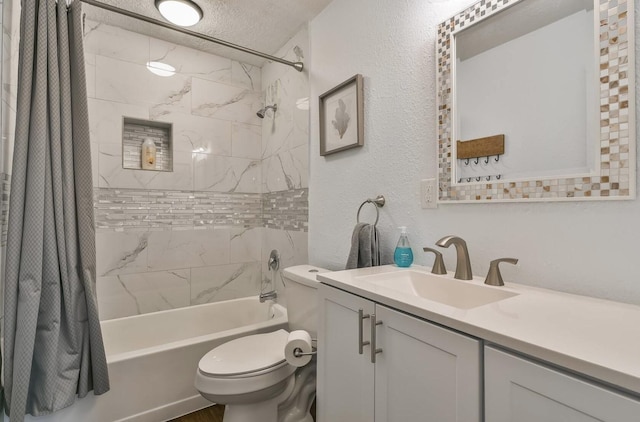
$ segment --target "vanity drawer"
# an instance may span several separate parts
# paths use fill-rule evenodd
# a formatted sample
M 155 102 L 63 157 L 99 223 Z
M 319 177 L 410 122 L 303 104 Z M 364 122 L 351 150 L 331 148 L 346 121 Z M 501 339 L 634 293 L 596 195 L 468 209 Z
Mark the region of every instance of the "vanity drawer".
M 484 354 L 485 370 L 485 420 L 492 422 L 591 422 L 595 421 L 618 422 L 640 422 L 640 400 L 623 394 L 515 355 L 487 346 Z

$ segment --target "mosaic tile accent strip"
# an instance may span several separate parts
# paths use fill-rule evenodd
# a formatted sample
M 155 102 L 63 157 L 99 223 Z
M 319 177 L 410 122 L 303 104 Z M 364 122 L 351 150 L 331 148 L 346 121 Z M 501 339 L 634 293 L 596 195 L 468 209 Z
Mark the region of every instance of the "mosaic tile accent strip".
M 247 228 L 263 227 L 261 194 L 146 190 L 99 188 L 94 188 L 94 197 L 96 228 L 102 230 L 147 229 L 172 230 L 200 228 L 240 227 Z
M 172 159 L 171 140 L 171 125 L 167 123 L 153 122 L 147 122 L 137 119 L 130 119 L 125 117 L 123 125 L 123 168 L 132 169 L 141 169 L 141 147 L 143 142 L 148 138 L 152 139 L 156 146 L 156 170 L 163 171 L 172 171 L 173 167 Z
M 546 179 L 518 182 L 463 184 L 453 184 L 451 177 L 453 163 L 452 150 L 452 38 L 454 33 L 482 18 L 490 16 L 522 0 L 481 0 L 438 26 L 437 45 L 437 55 L 438 81 L 437 85 L 438 125 L 439 200 L 443 202 L 462 201 L 466 202 L 485 201 L 499 201 L 512 199 L 540 201 L 567 199 L 631 199 L 635 196 L 634 181 L 630 179 L 630 168 L 635 166 L 635 141 L 633 116 L 629 106 L 630 97 L 635 94 L 634 81 L 634 63 L 629 63 L 629 53 L 634 50 L 633 22 L 629 18 L 634 3 L 629 0 L 599 0 L 599 8 L 594 12 L 599 14 L 600 66 L 600 174 L 592 177 Z
M 1 229 L 0 242 L 0 246 L 5 247 L 7 243 L 8 223 L 9 205 L 9 201 L 11 182 L 11 175 L 4 173 L 0 173 L 0 180 L 1 184 L 0 188 L 1 190 L 0 195 L 0 225 Z
M 261 194 L 231 193 L 213 193 L 213 199 L 215 202 L 213 210 L 213 226 L 225 226 L 249 228 L 262 227 L 263 225 Z M 210 225 L 209 221 L 202 219 L 196 224 L 205 226 Z
M 263 195 L 264 227 L 269 228 L 291 231 L 308 231 L 308 189 L 299 189 L 267 193 Z

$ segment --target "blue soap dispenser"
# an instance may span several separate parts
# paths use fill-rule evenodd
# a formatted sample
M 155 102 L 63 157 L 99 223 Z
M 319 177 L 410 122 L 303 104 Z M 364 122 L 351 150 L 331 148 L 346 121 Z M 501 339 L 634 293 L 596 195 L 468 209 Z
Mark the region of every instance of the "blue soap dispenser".
M 395 264 L 399 267 L 410 267 L 413 262 L 413 253 L 407 237 L 407 227 L 403 226 L 398 228 L 402 231 L 401 232 L 394 254 L 394 260 Z

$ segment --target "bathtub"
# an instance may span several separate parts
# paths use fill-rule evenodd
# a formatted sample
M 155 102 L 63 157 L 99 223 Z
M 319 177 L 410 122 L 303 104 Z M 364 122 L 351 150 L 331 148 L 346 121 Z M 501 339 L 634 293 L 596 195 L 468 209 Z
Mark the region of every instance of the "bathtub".
M 105 321 L 101 322 L 112 390 L 102 396 L 95 396 L 91 393 L 68 408 L 47 416 L 35 418 L 28 416 L 26 420 L 42 422 L 74 422 L 78 421 L 105 422 L 123 421 L 152 422 L 166 421 L 212 404 L 200 396 L 194 385 L 195 372 L 200 358 L 214 347 L 237 337 L 287 328 L 287 318 L 286 309 L 279 305 L 260 304 L 257 297 L 244 298 L 153 313 Z

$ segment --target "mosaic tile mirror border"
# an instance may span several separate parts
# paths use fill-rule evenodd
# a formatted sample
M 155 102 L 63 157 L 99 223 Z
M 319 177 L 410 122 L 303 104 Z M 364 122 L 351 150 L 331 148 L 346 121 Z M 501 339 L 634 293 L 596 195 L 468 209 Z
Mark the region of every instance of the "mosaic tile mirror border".
M 490 16 L 523 0 L 482 0 L 438 25 L 437 48 L 437 68 L 439 199 L 440 203 L 463 202 L 543 201 L 612 199 L 635 199 L 635 176 L 634 33 L 633 0 L 595 0 L 599 19 L 600 91 L 600 174 L 586 177 L 543 178 L 524 181 L 493 183 L 458 184 L 452 183 L 452 167 L 455 161 L 452 152 L 452 40 L 455 33 L 463 28 Z

